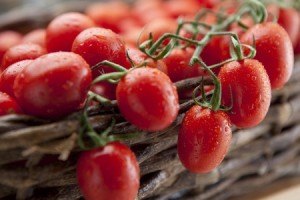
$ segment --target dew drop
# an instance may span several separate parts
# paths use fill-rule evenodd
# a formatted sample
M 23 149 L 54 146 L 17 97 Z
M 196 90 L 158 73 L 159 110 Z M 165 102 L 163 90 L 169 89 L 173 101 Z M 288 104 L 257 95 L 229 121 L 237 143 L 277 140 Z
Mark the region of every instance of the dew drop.
M 251 110 L 252 110 L 256 107 L 254 106 L 256 105 L 252 104 L 247 107 Z

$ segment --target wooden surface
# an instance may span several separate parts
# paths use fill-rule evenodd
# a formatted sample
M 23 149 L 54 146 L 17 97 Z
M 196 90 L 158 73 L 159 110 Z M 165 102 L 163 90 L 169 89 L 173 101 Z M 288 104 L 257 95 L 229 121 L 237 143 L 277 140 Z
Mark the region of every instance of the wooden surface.
M 260 189 L 256 191 L 251 194 L 249 194 L 231 199 L 232 200 L 296 200 L 300 199 L 300 177 L 289 177 L 277 181 Z

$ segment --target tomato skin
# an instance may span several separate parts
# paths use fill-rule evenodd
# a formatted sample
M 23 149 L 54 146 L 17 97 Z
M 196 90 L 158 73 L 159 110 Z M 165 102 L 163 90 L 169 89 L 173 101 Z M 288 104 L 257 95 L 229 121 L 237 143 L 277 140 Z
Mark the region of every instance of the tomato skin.
M 124 67 L 129 68 L 126 56 L 126 51 L 125 46 L 121 39 L 119 35 L 109 29 L 101 28 L 95 27 L 97 28 L 90 28 L 83 31 L 76 37 L 73 43 L 72 48 L 72 52 L 76 53 L 82 56 L 90 66 L 93 66 L 100 62 L 104 60 L 108 60 L 115 63 L 123 66 Z M 105 66 L 100 67 L 93 71 L 93 79 L 100 75 L 104 72 L 110 72 L 114 71 L 112 68 Z
M 300 31 L 299 33 L 300 25 L 300 19 L 298 11 L 293 8 L 286 9 L 282 8 L 280 8 L 279 11 L 278 23 L 285 29 L 290 37 L 291 41 L 292 41 L 293 47 L 295 47 L 299 36 L 300 36 Z
M 35 29 L 23 36 L 22 41 L 22 43 L 32 43 L 37 44 L 45 48 L 46 48 L 46 29 L 42 29 L 42 28 L 40 29 Z
M 22 111 L 18 104 L 15 100 L 15 99 L 10 96 L 7 94 L 3 92 L 0 92 L 0 116 L 3 116 L 9 114 L 22 114 Z
M 223 38 L 222 36 L 216 36 L 211 39 L 211 40 L 203 49 L 203 50 L 200 55 L 201 59 L 205 62 L 205 64 L 209 66 L 212 65 L 219 63 L 222 61 L 222 52 L 221 45 Z
M 86 15 L 90 17 L 97 25 L 99 27 L 110 29 L 116 33 L 120 33 L 121 29 L 119 27 L 123 20 L 129 18 L 130 16 L 130 9 L 128 4 L 122 1 L 110 1 L 106 2 L 99 2 L 93 3 L 87 7 L 85 11 Z
M 22 60 L 34 59 L 46 54 L 46 49 L 37 44 L 29 43 L 24 43 L 22 44 L 16 45 L 7 50 L 3 57 L 1 67 L 1 71 L 2 71 L 12 64 Z
M 190 16 L 194 16 L 201 8 L 197 1 L 195 0 L 171 0 L 169 1 L 165 1 L 164 4 L 165 8 L 170 14 L 174 19 L 178 19 L 178 17 Z
M 203 108 L 197 105 L 193 105 L 186 113 L 180 128 L 178 138 L 178 143 L 177 147 L 178 153 L 180 160 L 185 167 L 190 171 L 196 173 L 207 173 L 211 171 L 215 168 L 221 163 L 225 156 L 225 155 L 229 148 L 232 136 L 231 124 L 230 120 L 228 116 L 225 112 L 221 111 L 213 111 L 207 108 Z
M 218 76 L 222 86 L 222 104 L 226 106 L 230 106 L 233 102 L 233 106 L 229 114 L 230 118 L 233 124 L 240 128 L 248 128 L 253 127 L 259 124 L 265 117 L 267 113 L 270 106 L 271 98 L 271 87 L 270 82 L 268 76 L 264 67 L 261 63 L 256 60 L 252 59 L 246 59 L 240 62 L 236 61 L 226 64 L 222 67 Z M 231 91 L 233 99 L 231 101 Z
M 137 48 L 135 47 L 127 47 L 127 52 L 128 56 L 131 60 L 131 61 L 134 65 L 135 66 L 141 66 L 146 64 L 149 67 L 158 69 L 166 74 L 168 73 L 166 63 L 162 60 L 155 60 L 149 57 Z M 130 65 L 129 60 L 128 58 L 128 65 Z
M 77 163 L 77 178 L 80 189 L 85 199 L 90 200 L 134 200 L 135 197 L 138 191 L 140 178 L 140 171 L 138 163 L 134 154 L 128 147 L 118 142 L 112 142 L 102 147 L 83 152 L 80 157 Z
M 91 70 L 89 66 L 79 55 L 69 52 L 55 52 L 40 57 L 36 59 L 23 69 L 21 73 L 17 76 L 14 82 L 14 93 L 17 101 L 24 110 L 25 113 L 28 114 L 43 118 L 52 119 L 57 119 L 63 117 L 72 112 L 76 111 L 80 104 L 85 100 L 90 83 L 92 79 L 91 74 Z
M 33 61 L 31 60 L 23 60 L 18 62 L 17 62 L 9 66 L 1 73 L 0 78 L 0 91 L 2 91 L 13 97 L 14 97 L 14 91 L 13 87 L 16 76 L 30 63 Z
M 58 16 L 51 21 L 48 25 L 46 29 L 46 47 L 48 52 L 67 51 L 71 51 L 72 44 L 75 38 L 79 33 L 88 28 L 96 26 L 95 25 L 95 23 L 87 16 L 83 14 L 75 12 L 68 12 L 70 13 L 65 13 Z
M 293 68 L 294 64 L 294 58 L 293 47 L 290 39 L 287 33 L 279 24 L 272 22 L 265 23 L 256 25 L 247 30 L 241 37 L 241 43 L 252 45 L 254 35 L 256 47 L 256 55 L 254 58 L 261 62 L 265 68 L 267 72 L 270 79 L 272 89 L 278 89 L 282 88 L 289 79 L 292 73 Z
M 159 0 L 143 1 L 145 0 L 136 0 L 133 5 L 132 9 L 132 13 L 134 17 L 138 20 L 141 25 L 144 25 L 148 23 L 151 23 L 151 21 L 156 21 L 160 19 L 171 18 L 170 12 L 169 11 L 165 9 L 163 1 Z
M 142 28 L 142 31 L 140 35 L 139 42 L 141 43 L 149 39 L 149 34 L 151 33 L 154 41 L 158 40 L 163 34 L 168 33 L 176 33 L 177 23 L 175 19 L 167 18 L 160 18 L 158 19 L 152 20 L 152 21 L 146 24 L 145 25 L 143 30 Z M 166 39 L 163 44 L 167 44 L 167 43 L 169 40 L 170 39 Z
M 294 51 L 295 55 L 299 55 L 300 53 L 300 37 L 299 35 L 298 41 L 295 47 Z M 300 18 L 300 13 L 299 16 Z M 299 30 L 300 32 L 300 29 Z
M 222 2 L 219 0 L 198 0 L 199 4 L 204 7 L 207 8 L 213 8 Z
M 115 100 L 116 98 L 116 85 L 108 82 L 106 81 L 102 81 L 92 85 L 90 89 L 93 92 L 101 96 L 111 100 Z
M 20 33 L 13 31 L 2 31 L 4 32 L 0 32 L 0 63 L 1 61 L 3 56 L 8 49 L 20 43 L 22 39 L 22 35 Z
M 177 116 L 179 108 L 178 95 L 175 87 L 167 75 L 155 68 L 141 67 L 142 68 L 137 68 L 130 71 L 121 79 L 117 86 L 116 97 L 117 95 L 118 106 L 122 114 L 128 121 L 142 130 L 151 131 L 158 131 L 168 127 L 173 122 Z
M 167 67 L 167 73 L 170 78 L 173 82 L 179 81 L 184 79 L 203 75 L 205 73 L 204 72 L 202 68 L 199 64 L 192 65 L 194 66 L 189 66 L 189 62 L 194 52 L 194 49 L 190 48 L 181 49 L 177 48 L 174 48 L 170 54 L 165 58 L 162 60 L 166 63 Z

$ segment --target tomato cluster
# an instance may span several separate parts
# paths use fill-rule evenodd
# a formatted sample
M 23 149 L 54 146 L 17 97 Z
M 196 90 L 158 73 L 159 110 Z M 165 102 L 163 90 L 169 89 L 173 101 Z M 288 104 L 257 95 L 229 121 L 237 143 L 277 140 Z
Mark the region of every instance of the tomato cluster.
M 196 173 L 207 173 L 216 168 L 223 160 L 230 146 L 233 125 L 239 128 L 248 128 L 256 126 L 264 120 L 270 106 L 272 90 L 282 88 L 289 79 L 292 73 L 295 53 L 300 53 L 300 13 L 293 8 L 280 7 L 277 3 L 264 5 L 259 1 L 253 1 L 237 6 L 235 1 L 205 0 L 156 0 L 152 1 L 138 0 L 131 5 L 121 2 L 108 2 L 94 3 L 87 7 L 83 13 L 75 12 L 64 13 L 53 19 L 46 27 L 33 30 L 25 35 L 12 31 L 4 31 L 0 33 L 0 115 L 15 113 L 24 114 L 51 120 L 60 120 L 75 112 L 85 117 L 88 106 L 105 101 L 116 100 L 119 112 L 125 120 L 140 130 L 150 132 L 161 131 L 171 126 L 178 116 L 180 105 L 179 96 L 190 99 L 194 98 L 195 104 L 186 113 L 181 123 L 178 138 L 178 156 L 183 165 L 189 170 Z M 77 166 L 78 183 L 85 198 L 89 200 L 100 199 L 133 200 L 138 193 L 140 176 L 140 171 L 137 159 L 129 147 L 104 135 L 96 133 L 98 140 L 93 148 L 82 153 L 79 158 Z M 213 84 L 185 90 L 179 94 L 174 83 L 193 77 L 211 77 Z M 252 16 L 253 12 L 258 12 L 257 16 Z M 95 130 L 83 130 L 90 133 Z

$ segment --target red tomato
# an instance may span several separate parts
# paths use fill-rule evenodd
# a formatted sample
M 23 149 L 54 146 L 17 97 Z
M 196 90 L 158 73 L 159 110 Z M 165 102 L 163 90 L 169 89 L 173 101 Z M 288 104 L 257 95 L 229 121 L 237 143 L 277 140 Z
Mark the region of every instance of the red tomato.
M 272 14 L 276 16 L 278 15 L 278 24 L 282 26 L 287 32 L 292 42 L 294 48 L 296 46 L 297 40 L 300 33 L 299 31 L 300 27 L 300 19 L 299 14 L 297 10 L 293 8 L 282 8 L 272 4 L 268 6 L 268 9 Z
M 14 46 L 7 50 L 3 57 L 1 66 L 0 70 L 2 71 L 6 69 L 10 65 L 22 60 L 34 59 L 46 54 L 46 50 L 42 47 L 39 45 L 31 43 L 22 43 L 24 44 L 19 44 Z
M 198 0 L 199 4 L 204 7 L 209 8 L 213 8 L 217 5 L 221 3 L 221 0 Z
M 215 168 L 221 163 L 225 156 L 227 152 L 230 145 L 232 135 L 231 124 L 230 120 L 228 116 L 225 112 L 221 111 L 213 111 L 207 108 L 202 108 L 201 106 L 195 105 L 189 109 L 186 113 L 182 123 L 180 129 L 178 137 L 178 143 L 177 147 L 180 160 L 185 167 L 190 171 L 196 173 L 207 173 L 211 171 Z
M 22 35 L 20 33 L 13 31 L 2 31 L 4 32 L 0 32 L 0 63 L 1 61 L 3 56 L 7 50 L 13 46 L 18 44 L 20 43 L 22 39 Z
M 178 95 L 175 87 L 167 75 L 157 69 L 146 67 L 140 67 L 142 68 L 137 68 L 130 71 L 121 79 L 117 86 L 116 94 L 120 111 L 124 117 L 126 119 L 134 125 L 143 130 L 150 131 L 158 131 L 168 127 L 173 122 L 177 116 L 179 108 Z
M 154 60 L 148 57 L 148 56 L 138 49 L 134 47 L 127 47 L 127 51 L 128 55 L 132 62 L 133 62 L 134 66 L 140 66 L 146 63 L 147 66 L 152 68 L 156 68 L 165 73 L 165 74 L 169 73 L 167 71 L 167 67 L 164 61 L 162 60 Z
M 293 69 L 294 63 L 294 58 L 293 47 L 290 39 L 287 33 L 279 24 L 271 22 L 261 24 L 257 24 L 249 29 L 243 34 L 241 38 L 241 42 L 245 44 L 252 45 L 253 41 L 253 37 L 255 38 L 256 52 L 255 58 L 262 63 L 266 70 L 270 79 L 272 89 L 277 89 L 282 88 L 289 79 L 291 75 Z
M 130 34 L 133 29 L 141 29 L 142 27 L 140 23 L 139 23 L 137 19 L 132 16 L 128 17 L 120 21 L 118 25 L 118 30 L 119 28 L 120 32 L 119 34 Z
M 22 40 L 22 43 L 32 43 L 37 44 L 43 47 L 46 47 L 46 30 L 44 29 L 35 29 L 25 35 L 24 36 Z
M 43 118 L 56 119 L 60 118 L 75 111 L 85 99 L 87 94 L 92 77 L 91 76 L 91 70 L 88 64 L 79 55 L 69 52 L 55 52 L 40 57 L 36 59 L 23 69 L 21 73 L 17 76 L 14 82 L 14 93 L 17 101 L 26 114 L 32 115 Z
M 20 114 L 22 113 L 21 109 L 17 103 L 12 97 L 7 94 L 3 92 L 0 92 L 0 116 L 11 114 Z
M 72 44 L 76 36 L 82 31 L 88 28 L 96 26 L 95 25 L 95 23 L 87 16 L 83 14 L 75 12 L 71 12 L 69 13 L 65 13 L 58 16 L 50 22 L 46 30 L 46 47 L 48 51 L 48 52 L 63 51 L 71 51 Z
M 150 23 L 152 21 L 159 21 L 160 19 L 171 18 L 171 16 L 167 9 L 165 9 L 163 2 L 164 1 L 158 0 L 153 0 L 149 1 L 141 0 L 136 0 L 133 5 L 132 8 L 132 13 L 137 20 L 139 20 L 140 24 L 143 25 Z
M 166 63 L 167 67 L 167 73 L 170 78 L 173 82 L 179 81 L 184 79 L 203 75 L 204 73 L 203 69 L 202 68 L 199 64 L 195 64 L 194 66 L 189 66 L 189 62 L 194 52 L 194 49 L 190 48 L 181 49 L 177 48 L 174 48 L 170 54 L 165 58 L 162 60 Z
M 232 110 L 228 113 L 233 124 L 241 128 L 248 128 L 253 127 L 259 124 L 265 117 L 269 109 L 271 98 L 271 88 L 269 79 L 266 71 L 261 63 L 256 60 L 252 59 L 246 59 L 242 61 L 236 61 L 226 64 L 222 67 L 218 76 L 222 86 L 222 105 L 230 106 L 233 102 Z M 231 99 L 231 92 L 232 96 L 233 99 Z
M 0 91 L 4 92 L 13 97 L 14 97 L 14 92 L 13 87 L 14 81 L 16 77 L 28 64 L 32 62 L 32 60 L 23 60 L 13 64 L 8 67 L 1 73 L 0 78 Z
M 286 30 L 292 42 L 293 46 L 294 47 L 295 47 L 300 34 L 299 30 L 300 28 L 300 19 L 298 11 L 296 9 L 292 8 L 284 9 L 286 8 L 280 8 L 279 11 L 278 23 Z
M 126 146 L 118 142 L 113 142 L 102 147 L 83 152 L 80 156 L 77 165 L 77 178 L 80 190 L 86 200 L 134 200 L 137 194 L 139 186 L 140 172 L 139 165 L 133 152 Z
M 86 12 L 85 10 L 86 15 L 90 17 L 99 27 L 110 29 L 115 32 L 118 33 L 121 31 L 119 26 L 121 22 L 125 19 L 130 17 L 130 9 L 128 4 L 122 1 L 110 1 L 106 2 L 98 2 L 94 3 L 87 7 Z
M 164 4 L 165 8 L 170 14 L 173 18 L 178 19 L 178 17 L 189 16 L 194 16 L 200 9 L 201 8 L 199 4 L 196 0 L 171 0 L 167 1 L 164 1 Z
M 126 51 L 125 46 L 121 39 L 119 35 L 108 29 L 102 28 L 90 28 L 81 32 L 75 39 L 72 47 L 72 51 L 82 56 L 87 62 L 91 66 L 93 66 L 100 62 L 104 60 L 108 60 L 115 63 L 122 65 L 124 67 L 129 68 L 126 55 Z M 100 67 L 93 71 L 93 76 L 94 78 L 100 75 L 104 72 L 110 72 L 115 71 L 111 68 L 106 66 L 102 66 L 104 67 Z
M 200 55 L 200 56 L 207 65 L 212 65 L 218 63 L 222 60 L 221 56 L 220 45 L 221 41 L 223 38 L 223 36 L 214 36 L 204 48 Z
M 298 41 L 295 47 L 294 52 L 297 56 L 298 55 L 300 54 L 300 38 L 299 36 Z M 299 31 L 300 31 L 300 30 L 299 29 Z
M 127 52 L 128 56 L 129 57 L 128 61 L 129 63 L 129 59 L 130 59 L 135 66 L 138 66 L 144 63 L 149 57 L 144 53 L 137 48 L 135 47 L 126 47 Z
M 124 43 L 128 46 L 137 47 L 137 41 L 142 31 L 142 28 L 140 27 L 131 27 L 130 30 L 124 31 L 121 35 L 121 36 L 124 41 Z
M 223 37 L 220 41 L 221 57 L 223 61 L 224 60 L 231 58 L 230 51 L 230 45 L 232 45 L 231 36 L 229 35 L 225 35 L 227 36 L 223 36 Z M 242 28 L 238 23 L 234 23 L 229 26 L 227 31 L 236 33 L 236 34 L 239 38 L 245 33 L 246 29 Z M 246 16 L 242 18 L 241 21 L 245 26 L 250 27 L 254 26 L 255 24 L 255 23 L 252 18 L 253 17 L 247 16 Z
M 156 20 L 153 20 L 145 25 L 145 26 L 140 35 L 139 42 L 141 43 L 149 39 L 149 35 L 151 32 L 153 39 L 153 41 L 155 41 L 159 38 L 165 33 L 175 33 L 177 28 L 177 25 L 176 20 L 168 18 L 160 18 Z M 168 40 L 167 39 L 165 43 L 167 43 Z
M 106 81 L 102 81 L 92 85 L 90 89 L 93 92 L 101 96 L 111 100 L 115 100 L 116 98 L 116 84 L 113 84 Z

